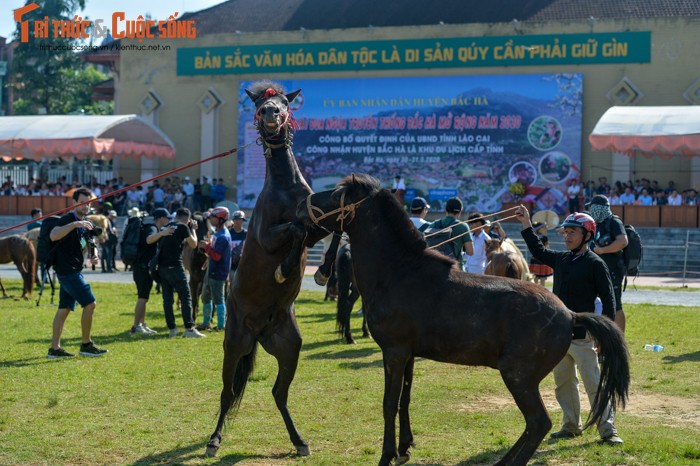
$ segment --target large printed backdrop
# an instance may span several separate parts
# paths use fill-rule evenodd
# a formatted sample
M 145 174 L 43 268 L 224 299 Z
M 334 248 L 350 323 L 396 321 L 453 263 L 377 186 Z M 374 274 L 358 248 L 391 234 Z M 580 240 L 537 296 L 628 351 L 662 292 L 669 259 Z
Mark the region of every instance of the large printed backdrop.
M 445 200 L 456 195 L 463 200 L 467 211 L 493 212 L 500 209 L 502 203 L 514 201 L 522 184 L 521 199 L 534 201 L 539 209 L 550 209 L 563 213 L 566 207 L 567 184 L 580 175 L 582 83 L 582 74 L 540 74 L 531 75 L 295 80 L 280 81 L 287 91 L 303 89 L 292 106 L 298 127 L 293 140 L 293 149 L 302 172 L 315 191 L 330 189 L 342 178 L 352 173 L 368 173 L 380 179 L 389 188 L 396 174 L 404 177 L 408 190 L 407 199 L 418 195 L 426 197 L 434 210 L 441 210 Z M 261 146 L 254 145 L 240 151 L 238 181 L 239 205 L 252 208 L 262 187 L 265 175 L 265 163 Z M 253 122 L 254 107 L 244 91 L 252 82 L 242 82 L 239 94 L 239 140 L 247 144 L 259 137 Z

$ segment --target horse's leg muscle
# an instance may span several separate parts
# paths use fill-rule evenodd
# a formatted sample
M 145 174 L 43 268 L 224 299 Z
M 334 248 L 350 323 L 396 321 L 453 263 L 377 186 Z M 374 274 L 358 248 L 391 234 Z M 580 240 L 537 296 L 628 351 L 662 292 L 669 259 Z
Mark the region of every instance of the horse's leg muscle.
M 287 404 L 289 389 L 294 377 L 298 362 L 302 341 L 301 335 L 291 312 L 288 318 L 277 327 L 276 332 L 260 341 L 263 348 L 277 359 L 278 365 L 278 374 L 272 392 L 276 404 L 282 416 L 291 441 L 296 448 L 299 455 L 306 456 L 310 454 L 309 446 L 298 431 L 289 412 Z

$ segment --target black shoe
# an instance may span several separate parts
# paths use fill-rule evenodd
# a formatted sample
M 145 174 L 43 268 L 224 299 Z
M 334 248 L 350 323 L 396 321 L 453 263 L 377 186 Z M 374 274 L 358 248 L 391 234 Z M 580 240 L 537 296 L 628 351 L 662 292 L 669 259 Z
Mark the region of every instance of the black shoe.
M 74 354 L 70 353 L 66 351 L 62 348 L 55 349 L 51 348 L 49 348 L 47 357 L 51 359 L 65 358 L 74 357 Z
M 94 357 L 102 356 L 109 351 L 96 346 L 92 341 L 86 344 L 81 344 L 80 351 L 80 355 L 85 356 Z
M 581 436 L 581 433 L 577 433 L 563 430 L 555 432 L 554 432 L 550 434 L 550 438 L 553 439 L 566 439 L 575 438 L 573 437 Z

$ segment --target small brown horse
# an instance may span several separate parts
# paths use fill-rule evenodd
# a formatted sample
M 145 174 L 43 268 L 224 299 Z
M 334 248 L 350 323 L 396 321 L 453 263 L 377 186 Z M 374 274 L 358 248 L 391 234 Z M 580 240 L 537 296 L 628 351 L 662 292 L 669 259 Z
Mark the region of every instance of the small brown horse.
M 266 174 L 264 184 L 255 204 L 241 258 L 228 295 L 222 375 L 223 385 L 220 397 L 220 410 L 217 425 L 207 445 L 207 455 L 212 456 L 219 450 L 224 422 L 231 408 L 237 409 L 242 399 L 246 385 L 253 369 L 258 343 L 278 361 L 278 373 L 272 392 L 276 405 L 282 416 L 290 438 L 299 455 L 310 455 L 309 445 L 297 430 L 287 407 L 289 388 L 296 372 L 302 341 L 294 310 L 294 302 L 299 293 L 306 263 L 306 247 L 314 244 L 330 232 L 315 227 L 305 230 L 301 224 L 296 222 L 296 206 L 312 192 L 301 173 L 291 148 L 294 125 L 289 105 L 299 94 L 300 90 L 286 94 L 280 85 L 268 82 L 258 82 L 246 92 L 256 107 L 255 121 L 264 147 Z M 337 250 L 338 240 L 334 240 L 317 275 L 317 282 L 327 280 Z
M 512 240 L 508 239 L 491 239 L 486 241 L 486 252 L 488 260 L 487 266 L 485 272 L 486 275 L 502 276 L 526 281 L 530 281 L 529 266 L 522 253 Z
M 26 300 L 31 296 L 36 274 L 36 251 L 34 246 L 30 240 L 22 235 L 14 235 L 0 239 L 0 263 L 4 264 L 6 263 L 13 262 L 23 278 L 23 293 L 21 297 Z M 3 297 L 8 297 L 4 288 L 0 281 L 0 288 L 2 288 Z
M 202 248 L 198 246 L 194 249 L 186 245 L 183 247 L 182 258 L 184 267 L 189 274 L 189 285 L 192 303 L 192 313 L 193 321 L 196 321 L 199 308 L 199 303 L 206 271 L 207 257 Z M 203 215 L 199 212 L 195 212 L 191 218 L 197 222 L 197 236 L 198 242 L 205 239 L 208 231 L 207 222 Z
M 538 285 L 517 280 L 506 280 L 462 272 L 456 262 L 427 247 L 425 240 L 389 190 L 380 188 L 380 181 L 365 174 L 344 179 L 336 189 L 311 195 L 297 210 L 299 219 L 328 229 L 347 232 L 352 243 L 353 265 L 370 330 L 383 353 L 385 388 L 383 403 L 384 425 L 383 447 L 379 465 L 388 466 L 396 459 L 398 465 L 408 461 L 414 440 L 410 424 L 409 408 L 415 358 L 420 357 L 453 364 L 487 366 L 497 369 L 525 419 L 525 431 L 497 465 L 526 465 L 552 425 L 539 392 L 539 385 L 566 354 L 572 342 L 574 326 L 583 326 L 597 341 L 604 356 L 598 390 L 586 427 L 596 423 L 610 404 L 625 403 L 630 382 L 629 357 L 623 335 L 611 319 L 591 313 L 575 313 L 567 309 L 557 296 Z M 399 416 L 399 441 L 397 447 L 395 426 L 397 411 Z

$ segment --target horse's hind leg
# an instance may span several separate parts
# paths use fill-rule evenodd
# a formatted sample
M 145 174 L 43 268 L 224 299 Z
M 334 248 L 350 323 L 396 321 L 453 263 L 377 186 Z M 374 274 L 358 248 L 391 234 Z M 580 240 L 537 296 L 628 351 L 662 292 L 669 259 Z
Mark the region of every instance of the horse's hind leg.
M 551 428 L 552 424 L 543 403 L 538 387 L 541 377 L 531 374 L 523 373 L 522 369 L 515 368 L 508 370 L 501 367 L 501 374 L 503 379 L 514 398 L 526 421 L 526 426 L 525 430 L 518 440 L 497 465 L 526 465 L 547 433 Z
M 277 332 L 266 337 L 261 343 L 264 349 L 276 358 L 278 365 L 278 374 L 272 392 L 276 405 L 282 416 L 291 441 L 297 450 L 297 455 L 306 456 L 310 454 L 310 449 L 308 444 L 301 436 L 295 426 L 287 406 L 289 388 L 294 378 L 298 362 L 302 342 L 301 335 L 292 314 L 287 321 L 280 324 L 277 328 Z
M 224 343 L 224 359 L 222 371 L 223 388 L 220 397 L 220 407 L 219 418 L 214 432 L 211 436 L 206 448 L 206 456 L 215 456 L 219 448 L 222 435 L 222 430 L 228 413 L 232 406 L 238 406 L 242 398 L 249 374 L 252 370 L 255 357 L 255 349 L 256 341 L 249 332 L 232 332 L 235 336 L 230 338 L 228 328 Z
M 6 290 L 0 278 L 0 287 L 2 291 L 3 298 L 9 298 L 8 294 L 7 296 Z

